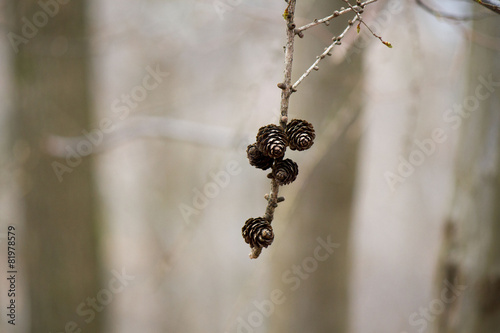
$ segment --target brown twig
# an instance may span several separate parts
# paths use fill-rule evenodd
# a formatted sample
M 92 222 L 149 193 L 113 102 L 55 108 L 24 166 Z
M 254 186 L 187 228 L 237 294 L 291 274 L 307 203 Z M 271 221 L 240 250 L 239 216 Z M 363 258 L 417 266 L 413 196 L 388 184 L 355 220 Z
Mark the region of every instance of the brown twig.
M 295 29 L 294 16 L 296 4 L 296 0 L 289 0 L 287 9 L 285 11 L 284 17 L 286 22 L 287 34 L 287 40 L 285 48 L 285 63 L 284 78 L 283 82 L 278 84 L 278 88 L 282 89 L 281 96 L 281 101 L 280 114 L 281 112 L 280 124 L 285 130 L 288 119 L 288 114 L 289 100 L 291 95 L 294 90 L 292 87 L 291 82 L 293 58 L 294 47 Z M 278 198 L 279 186 L 276 180 L 272 178 L 271 183 L 271 189 L 270 193 L 267 197 L 267 205 L 264 217 L 271 224 L 274 217 L 274 212 L 281 198 Z M 258 258 L 262 250 L 260 247 L 252 247 L 250 255 L 251 260 Z
M 491 10 L 498 14 L 500 14 L 500 1 L 498 0 L 474 0 L 474 1 Z
M 373 36 L 377 38 L 385 45 L 390 48 L 392 48 L 392 44 L 389 42 L 382 39 L 382 37 L 376 34 L 362 19 L 360 19 L 360 23 L 364 25 L 370 32 Z M 358 28 L 359 30 L 359 25 Z
M 314 21 L 301 27 L 295 29 L 295 33 L 298 34 L 303 31 L 323 23 L 328 24 L 328 22 L 334 18 L 349 12 L 353 11 L 353 8 L 346 8 L 334 12 L 334 13 L 324 18 L 315 20 Z M 379 0 L 368 0 L 353 7 L 358 11 L 361 10 L 366 6 Z
M 276 180 L 272 178 L 271 185 L 271 190 L 270 195 L 266 195 L 268 203 L 265 214 L 263 218 L 265 219 L 270 223 L 273 221 L 275 208 L 277 207 L 278 202 L 278 198 L 279 186 Z
M 294 15 L 295 10 L 296 0 L 289 0 L 289 4 L 286 11 L 287 40 L 285 48 L 285 62 L 284 81 L 279 85 L 282 90 L 281 95 L 281 105 L 280 109 L 281 115 L 280 124 L 285 130 L 288 117 L 288 109 L 290 96 L 293 91 L 291 84 L 291 80 L 293 59 L 295 30 Z
M 298 80 L 293 84 L 292 89 L 295 90 L 298 86 L 312 71 L 313 70 L 317 70 L 319 69 L 318 65 L 320 61 L 326 57 L 328 55 L 330 55 L 330 51 L 332 50 L 335 45 L 340 45 L 342 39 L 358 18 L 356 15 L 349 23 L 348 25 L 340 35 L 331 39 L 334 41 L 327 47 L 321 55 L 317 57 L 316 61 L 312 64 Z
M 363 20 L 360 13 L 362 13 L 361 12 L 355 9 L 349 2 L 349 0 L 344 0 L 344 1 L 356 14 L 357 20 L 360 22 L 357 27 L 357 31 L 359 34 L 360 30 L 360 24 L 363 24 L 370 32 L 373 36 L 377 38 L 385 45 L 390 48 L 392 48 L 392 44 L 390 42 L 386 41 L 383 40 L 382 37 L 376 34 Z
M 439 18 L 442 18 L 457 21 L 462 21 L 473 20 L 478 19 L 484 17 L 484 15 L 480 15 L 476 16 L 468 15 L 466 16 L 456 15 L 444 12 L 438 9 L 434 8 L 427 4 L 422 0 L 415 0 L 416 4 L 421 8 L 431 14 Z

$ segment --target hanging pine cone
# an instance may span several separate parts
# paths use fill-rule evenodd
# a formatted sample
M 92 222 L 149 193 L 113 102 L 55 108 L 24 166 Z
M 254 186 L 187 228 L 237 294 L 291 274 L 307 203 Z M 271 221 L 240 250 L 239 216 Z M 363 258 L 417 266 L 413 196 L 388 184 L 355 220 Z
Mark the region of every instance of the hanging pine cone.
M 260 218 L 251 218 L 246 221 L 242 229 L 242 234 L 245 241 L 247 243 L 253 248 L 260 248 L 264 247 L 266 248 L 271 245 L 274 239 L 274 234 L 271 225 L 268 221 L 263 218 L 259 217 Z
M 265 155 L 269 157 L 276 158 L 280 158 L 284 156 L 287 144 L 287 138 L 284 130 L 279 126 L 272 124 L 259 128 L 259 130 L 256 139 L 258 149 Z
M 275 179 L 279 185 L 286 185 L 294 181 L 298 174 L 298 166 L 295 162 L 290 159 L 286 159 L 284 160 L 280 160 L 275 163 L 272 170 L 271 177 Z
M 305 150 L 309 148 L 313 145 L 315 137 L 315 132 L 312 124 L 304 120 L 294 119 L 287 125 L 286 133 L 289 141 L 290 149 L 300 151 Z
M 247 155 L 250 165 L 255 166 L 255 167 L 260 169 L 265 170 L 269 168 L 273 165 L 274 159 L 265 155 L 257 148 L 257 144 L 255 143 L 248 146 L 246 151 Z

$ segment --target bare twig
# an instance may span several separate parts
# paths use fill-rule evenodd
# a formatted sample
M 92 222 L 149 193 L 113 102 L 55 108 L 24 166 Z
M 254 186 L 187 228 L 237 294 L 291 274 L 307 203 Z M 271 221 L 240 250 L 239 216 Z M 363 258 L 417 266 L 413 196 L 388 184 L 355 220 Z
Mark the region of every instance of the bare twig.
M 500 14 L 500 0 L 474 0 L 474 1 L 491 10 L 498 14 Z
M 370 32 L 373 36 L 377 38 L 385 45 L 390 48 L 392 48 L 392 44 L 389 42 L 382 39 L 382 37 L 376 34 L 362 19 L 358 19 L 360 20 L 360 24 L 363 24 Z M 358 28 L 359 30 L 359 25 Z
M 482 18 L 486 17 L 485 16 L 484 14 L 476 15 L 478 16 L 472 15 L 464 16 L 456 15 L 444 12 L 438 9 L 434 8 L 427 4 L 422 0 L 415 0 L 417 5 L 429 13 L 437 17 L 456 21 L 463 21 L 474 20 Z M 474 1 L 481 3 L 480 1 L 476 0 Z
M 350 3 L 349 0 L 343 0 L 349 7 L 352 11 L 354 11 L 359 20 L 362 21 L 362 18 L 360 14 L 362 11 L 359 9 L 354 8 Z
M 298 86 L 312 71 L 313 70 L 317 70 L 319 69 L 318 65 L 320 61 L 326 57 L 328 55 L 330 55 L 330 51 L 332 50 L 335 45 L 339 45 L 341 44 L 341 40 L 352 26 L 356 20 L 358 20 L 357 14 L 353 19 L 354 20 L 349 21 L 348 25 L 340 35 L 331 39 L 334 41 L 327 47 L 321 55 L 317 57 L 316 61 L 312 64 L 298 80 L 293 84 L 292 89 L 295 90 Z
M 284 78 L 283 82 L 278 84 L 278 88 L 282 89 L 281 96 L 281 101 L 280 114 L 281 112 L 280 124 L 285 130 L 288 119 L 288 114 L 289 100 L 291 95 L 294 90 L 291 85 L 291 81 L 294 47 L 295 27 L 294 19 L 296 0 L 289 0 L 288 5 L 283 16 L 285 18 L 287 31 L 287 40 L 285 48 L 285 63 Z M 276 180 L 272 178 L 271 183 L 271 191 L 267 198 L 268 201 L 264 218 L 271 224 L 275 213 L 274 212 L 278 204 L 278 200 L 279 186 Z M 249 255 L 251 259 L 257 259 L 263 248 L 257 247 L 252 247 L 250 255 Z
M 349 0 L 344 0 L 349 7 L 356 13 L 357 18 L 360 23 L 358 24 L 357 29 L 358 35 L 360 31 L 360 25 L 363 24 L 370 32 L 373 36 L 377 38 L 385 45 L 390 48 L 392 48 L 392 44 L 389 42 L 383 40 L 381 36 L 377 35 L 364 21 L 361 16 L 359 11 L 353 8 L 353 7 L 349 2 Z
M 286 17 L 287 29 L 287 42 L 285 48 L 285 64 L 284 79 L 283 83 L 280 83 L 279 86 L 282 90 L 281 97 L 281 105 L 280 109 L 281 113 L 280 125 L 285 129 L 288 118 L 288 112 L 289 100 L 290 96 L 293 91 L 291 84 L 292 66 L 293 62 L 294 42 L 295 33 L 294 30 L 295 29 L 294 16 L 296 0 L 290 0 L 286 11 L 287 13 Z
M 314 20 L 314 22 L 312 22 L 301 27 L 295 29 L 295 33 L 298 34 L 303 31 L 315 26 L 328 22 L 334 18 L 349 12 L 353 11 L 353 8 L 349 7 L 351 8 L 342 9 L 338 11 L 335 11 L 333 14 L 321 19 Z M 379 0 L 368 0 L 353 7 L 358 11 L 361 10 L 366 6 Z
M 267 196 L 268 203 L 264 217 L 267 221 L 271 223 L 274 217 L 274 211 L 277 206 L 278 202 L 278 198 L 279 186 L 275 179 L 272 179 L 271 184 L 271 191 L 270 195 Z

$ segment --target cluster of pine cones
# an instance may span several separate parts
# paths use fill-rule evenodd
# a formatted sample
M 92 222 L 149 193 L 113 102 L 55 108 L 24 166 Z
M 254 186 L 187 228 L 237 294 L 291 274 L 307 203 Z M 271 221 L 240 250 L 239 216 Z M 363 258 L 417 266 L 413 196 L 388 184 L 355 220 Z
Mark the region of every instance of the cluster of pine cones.
M 260 128 L 256 137 L 256 142 L 247 147 L 247 156 L 251 165 L 264 170 L 271 168 L 271 172 L 268 177 L 274 179 L 278 185 L 285 185 L 289 184 L 295 180 L 298 174 L 298 165 L 290 159 L 284 159 L 285 152 L 287 147 L 291 149 L 300 151 L 308 149 L 313 145 L 315 137 L 315 132 L 312 124 L 304 120 L 294 119 L 286 125 L 286 130 L 279 126 L 272 124 Z M 274 234 L 271 226 L 271 222 L 264 218 L 260 217 L 248 219 L 242 229 L 242 234 L 245 242 L 249 244 L 251 248 L 266 248 L 274 241 Z

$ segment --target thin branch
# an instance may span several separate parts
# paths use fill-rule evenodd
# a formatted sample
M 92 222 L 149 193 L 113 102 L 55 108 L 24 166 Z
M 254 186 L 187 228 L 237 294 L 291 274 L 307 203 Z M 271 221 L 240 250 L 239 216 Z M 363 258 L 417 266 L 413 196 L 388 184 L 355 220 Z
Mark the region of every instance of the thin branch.
M 317 57 L 316 61 L 309 67 L 306 71 L 292 86 L 292 90 L 296 90 L 297 86 L 314 70 L 319 70 L 318 63 L 328 55 L 330 55 L 330 51 L 332 50 L 335 45 L 341 45 L 341 40 L 352 26 L 353 26 L 354 22 L 358 20 L 357 13 L 353 20 L 349 21 L 348 25 L 340 35 L 331 39 L 334 41 L 329 45 L 321 55 Z
M 278 84 L 278 88 L 282 89 L 281 96 L 281 105 L 280 110 L 281 114 L 280 123 L 281 127 L 285 130 L 288 119 L 288 114 L 289 100 L 291 95 L 294 90 L 291 85 L 292 68 L 294 47 L 295 29 L 294 16 L 296 4 L 296 0 L 289 0 L 288 5 L 283 16 L 286 20 L 287 36 L 287 40 L 285 48 L 285 63 L 284 78 L 283 82 Z M 274 212 L 278 204 L 279 185 L 275 179 L 271 179 L 271 191 L 267 198 L 267 205 L 264 217 L 271 225 L 274 216 Z M 252 259 L 258 258 L 262 250 L 260 247 L 252 247 L 249 257 Z
M 293 59 L 295 30 L 294 16 L 296 0 L 290 0 L 286 11 L 287 35 L 287 42 L 285 48 L 285 62 L 284 81 L 278 85 L 282 90 L 281 97 L 281 105 L 280 109 L 281 113 L 280 125 L 285 129 L 288 118 L 288 112 L 289 100 L 290 96 L 293 91 L 291 84 L 292 69 Z
M 474 0 L 474 1 L 491 10 L 498 14 L 500 14 L 500 0 Z
M 468 16 L 462 16 L 450 14 L 434 8 L 424 2 L 425 1 L 419 0 L 415 0 L 417 5 L 429 13 L 437 17 L 456 21 L 464 21 L 480 19 L 486 17 L 484 16 L 486 15 L 482 14 L 476 16 L 472 15 Z M 481 3 L 480 0 L 473 0 L 480 3 Z
M 349 0 L 344 0 L 349 7 L 356 13 L 359 23 L 360 22 L 357 27 L 357 31 L 359 35 L 360 29 L 360 24 L 363 24 L 370 32 L 373 36 L 377 38 L 385 45 L 390 48 L 392 48 L 392 44 L 389 42 L 383 40 L 381 36 L 377 35 L 364 21 L 361 16 L 360 12 L 353 8 L 353 7 L 349 2 Z
M 312 22 L 301 27 L 295 29 L 295 33 L 298 34 L 303 31 L 323 23 L 328 24 L 328 22 L 334 18 L 349 12 L 353 11 L 353 8 L 345 8 L 347 9 L 342 9 L 339 11 L 335 11 L 333 14 L 321 19 L 314 20 L 314 22 Z M 353 7 L 358 11 L 362 10 L 365 6 L 375 2 L 379 0 L 368 0 Z
M 268 205 L 267 205 L 265 214 L 263 218 L 267 220 L 270 224 L 273 221 L 275 208 L 277 207 L 278 199 L 279 186 L 276 180 L 272 178 L 271 185 L 271 191 L 270 195 L 266 195 L 266 199 L 268 200 Z
M 358 23 L 357 30 L 358 35 L 360 31 L 360 24 L 362 23 L 366 25 L 363 20 L 360 13 L 362 12 L 361 10 L 357 10 L 350 4 L 349 0 L 344 0 L 344 2 L 348 5 L 350 9 L 355 12 L 357 18 L 360 23 Z M 372 30 L 368 27 L 369 30 L 375 35 Z
M 370 32 L 373 36 L 377 38 L 385 45 L 390 48 L 392 48 L 392 44 L 390 42 L 383 40 L 381 36 L 377 35 L 360 17 L 360 24 L 363 24 Z M 358 28 L 359 30 L 359 25 Z

